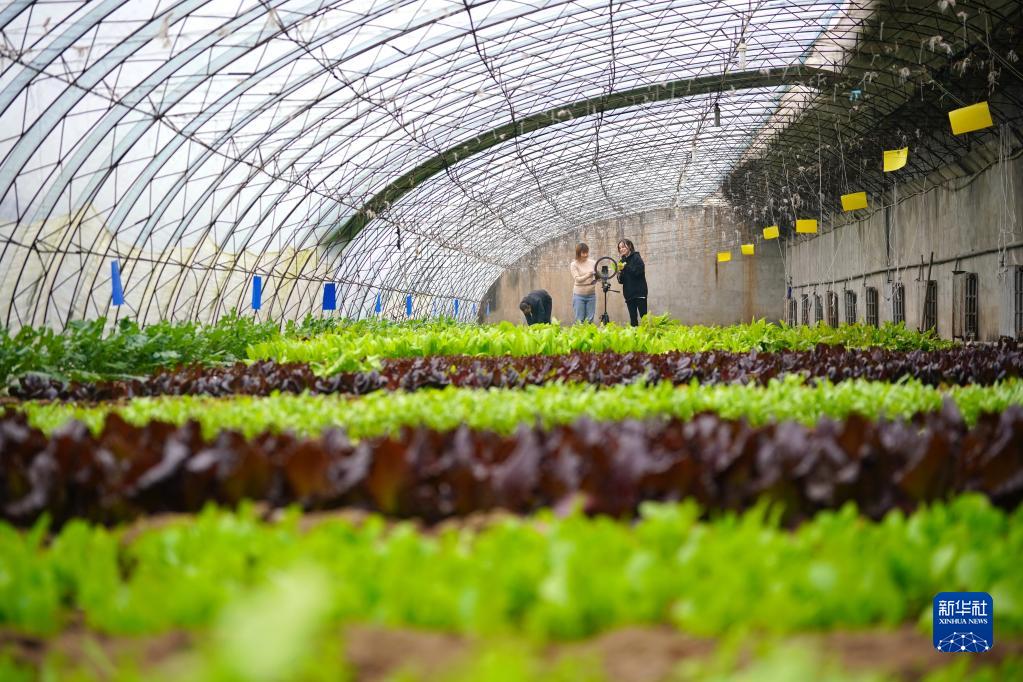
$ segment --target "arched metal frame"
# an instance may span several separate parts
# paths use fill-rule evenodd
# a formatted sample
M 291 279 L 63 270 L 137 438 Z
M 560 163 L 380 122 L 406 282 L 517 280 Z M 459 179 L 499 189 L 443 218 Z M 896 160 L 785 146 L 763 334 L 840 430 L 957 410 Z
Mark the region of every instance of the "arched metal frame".
M 890 203 L 895 186 L 902 184 L 901 197 L 928 186 L 928 176 L 946 180 L 982 169 L 967 153 L 983 146 L 990 152 L 980 157 L 997 160 L 1001 136 L 1015 155 L 1023 146 L 1023 65 L 1017 52 L 1023 41 L 1023 3 L 1004 0 L 968 3 L 910 3 L 882 2 L 862 26 L 856 45 L 831 93 L 822 90 L 800 116 L 794 116 L 767 142 L 760 145 L 729 173 L 722 185 L 722 192 L 752 225 L 782 224 L 783 236 L 793 237 L 791 228 L 796 217 L 818 217 L 829 222 L 839 222 L 841 194 L 866 190 L 873 204 Z M 967 135 L 952 135 L 948 111 L 981 101 L 988 101 L 996 126 Z M 880 161 L 884 149 L 910 148 L 907 167 L 895 173 L 883 173 Z
M 405 295 L 414 294 L 415 316 L 452 312 L 455 298 L 465 319 L 499 273 L 546 239 L 611 215 L 725 200 L 756 224 L 791 217 L 793 195 L 808 197 L 817 214 L 834 212 L 834 192 L 845 187 L 884 188 L 878 170 L 861 164 L 882 145 L 905 138 L 907 114 L 937 130 L 941 111 L 915 104 L 927 87 L 952 102 L 987 91 L 1003 120 L 1013 112 L 1021 79 L 1012 59 L 1021 10 L 1013 0 L 991 0 L 966 7 L 920 0 L 629 0 L 558 0 L 527 5 L 512 1 L 182 0 L 154 3 L 101 0 L 52 4 L 17 0 L 0 7 L 0 314 L 5 325 L 64 324 L 78 317 L 125 314 L 152 319 L 215 319 L 230 308 L 245 309 L 252 275 L 264 276 L 264 316 L 279 320 L 317 311 L 322 283 L 339 282 L 340 315 L 369 315 L 379 295 L 388 314 L 403 315 Z M 929 130 L 908 172 L 919 176 L 963 153 L 965 145 Z M 111 311 L 108 260 L 120 260 L 129 311 Z M 999 61 L 1001 77 L 990 88 L 973 86 L 975 63 Z M 855 86 L 863 100 L 844 98 Z

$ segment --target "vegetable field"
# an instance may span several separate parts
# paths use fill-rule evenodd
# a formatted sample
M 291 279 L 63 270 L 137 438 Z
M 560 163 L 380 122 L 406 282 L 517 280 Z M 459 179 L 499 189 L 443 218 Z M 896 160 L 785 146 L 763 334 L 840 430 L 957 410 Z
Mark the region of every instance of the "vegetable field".
M 230 315 L 217 325 L 77 325 L 62 334 L 29 328 L 0 337 L 0 365 L 5 385 L 0 440 L 0 680 L 442 680 L 1013 679 L 1023 674 L 1023 353 L 1015 343 L 959 345 L 893 325 L 688 327 L 649 316 L 640 327 L 465 325 L 449 320 L 401 323 L 310 320 L 281 329 Z M 953 591 L 988 591 L 997 609 L 997 647 L 970 661 L 934 651 L 929 638 L 932 598 Z

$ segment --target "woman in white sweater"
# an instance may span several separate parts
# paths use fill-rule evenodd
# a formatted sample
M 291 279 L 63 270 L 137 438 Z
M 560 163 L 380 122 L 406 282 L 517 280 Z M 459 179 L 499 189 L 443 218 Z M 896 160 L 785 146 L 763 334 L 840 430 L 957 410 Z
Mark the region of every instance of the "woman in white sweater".
M 593 323 L 596 309 L 595 274 L 595 262 L 589 258 L 589 248 L 587 244 L 580 242 L 577 246 L 575 252 L 576 257 L 571 264 L 570 268 L 573 279 L 573 309 L 576 322 L 586 322 Z

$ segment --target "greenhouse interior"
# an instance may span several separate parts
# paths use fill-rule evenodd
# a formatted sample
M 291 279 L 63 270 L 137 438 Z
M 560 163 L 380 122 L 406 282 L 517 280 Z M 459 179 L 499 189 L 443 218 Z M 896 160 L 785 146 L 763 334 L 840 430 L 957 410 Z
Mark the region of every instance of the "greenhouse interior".
M 1023 680 L 1023 2 L 1011 0 L 0 0 L 0 682 L 541 682 L 935 682 Z

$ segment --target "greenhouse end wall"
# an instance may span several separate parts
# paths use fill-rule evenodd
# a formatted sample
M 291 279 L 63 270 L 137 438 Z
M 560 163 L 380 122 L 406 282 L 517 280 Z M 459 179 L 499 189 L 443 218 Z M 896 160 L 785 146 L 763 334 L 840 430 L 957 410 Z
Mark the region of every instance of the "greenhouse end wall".
M 510 321 L 520 323 L 523 319 L 517 305 L 527 292 L 541 288 L 551 292 L 554 306 L 553 316 L 565 324 L 573 320 L 571 301 L 572 283 L 569 268 L 578 241 L 588 243 L 594 261 L 604 255 L 617 255 L 616 244 L 622 238 L 632 239 L 645 262 L 649 289 L 648 313 L 658 315 L 666 313 L 685 324 L 730 324 L 762 318 L 778 321 L 783 313 L 784 275 L 780 248 L 777 242 L 758 244 L 758 252 L 752 257 L 741 256 L 737 245 L 732 248 L 732 261 L 718 264 L 714 256 L 720 244 L 737 240 L 737 227 L 727 207 L 707 206 L 656 210 L 590 224 L 542 244 L 501 275 L 485 296 L 482 319 L 487 322 Z M 613 322 L 628 325 L 628 315 L 621 293 L 609 293 L 608 312 Z M 598 286 L 597 316 L 602 309 L 603 297 Z M 485 315 L 488 301 L 491 314 Z

